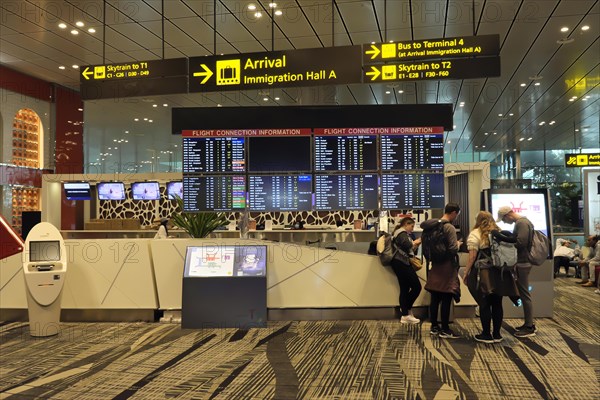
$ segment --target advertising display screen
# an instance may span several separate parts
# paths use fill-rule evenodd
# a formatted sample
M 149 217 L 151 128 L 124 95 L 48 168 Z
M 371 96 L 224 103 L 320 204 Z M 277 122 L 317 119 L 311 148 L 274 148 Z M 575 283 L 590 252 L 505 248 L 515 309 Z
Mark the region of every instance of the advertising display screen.
M 248 137 L 248 172 L 264 172 L 268 173 L 281 172 L 288 172 L 311 171 L 311 136 L 275 136 L 271 137 Z
M 443 170 L 444 166 L 443 139 L 443 134 L 412 134 L 410 135 L 382 135 L 380 139 L 381 143 L 381 167 L 383 171 L 404 170 Z
M 68 200 L 91 200 L 91 193 L 90 184 L 87 182 L 66 182 L 63 184 L 65 195 Z
M 540 231 L 550 237 L 549 231 L 550 223 L 550 208 L 548 202 L 548 195 L 546 189 L 493 189 L 488 191 L 489 201 L 489 210 L 496 219 L 499 208 L 503 206 L 510 206 L 514 212 L 528 218 L 533 224 L 535 229 Z M 501 222 L 497 222 L 497 225 L 503 230 L 514 231 L 514 224 L 508 224 Z
M 246 208 L 246 185 L 245 176 L 195 176 L 183 175 L 183 195 L 184 211 L 194 212 L 211 211 L 234 211 Z
M 245 150 L 243 137 L 183 137 L 183 173 L 241 173 L 245 172 Z
M 397 209 L 424 209 L 428 208 L 439 209 L 444 209 L 444 178 L 443 174 L 384 174 L 382 177 L 382 208 L 394 210 Z
M 375 135 L 325 136 L 315 135 L 314 139 L 315 153 L 315 171 L 360 171 L 377 170 L 377 143 Z
M 378 176 L 375 174 L 358 174 L 356 175 L 315 175 L 315 206 L 316 210 L 345 210 L 378 209 Z
M 125 200 L 126 197 L 125 192 L 124 184 L 121 182 L 101 182 L 97 184 L 97 192 L 99 200 Z
M 29 261 L 33 262 L 56 261 L 60 260 L 60 241 L 29 241 Z
M 170 200 L 174 200 L 178 197 L 182 199 L 183 199 L 183 182 L 181 181 L 171 181 L 173 182 L 168 182 L 166 187 L 167 193 L 167 198 Z
M 250 175 L 248 178 L 248 208 L 252 211 L 308 211 L 312 210 L 312 175 Z
M 131 184 L 132 196 L 133 200 L 160 200 L 160 187 L 158 182 L 136 182 Z
M 211 277 L 265 277 L 267 272 L 267 246 L 257 245 L 215 245 L 208 246 L 193 246 L 187 247 L 184 271 L 184 277 L 196 277 L 200 278 Z

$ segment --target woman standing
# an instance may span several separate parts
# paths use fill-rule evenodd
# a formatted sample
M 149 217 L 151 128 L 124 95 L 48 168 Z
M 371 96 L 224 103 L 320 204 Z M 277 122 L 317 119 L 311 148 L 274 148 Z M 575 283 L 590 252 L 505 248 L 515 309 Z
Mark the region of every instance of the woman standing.
M 515 299 L 519 296 L 511 270 L 493 267 L 491 263 L 491 254 L 490 233 L 492 236 L 492 240 L 515 243 L 516 238 L 501 233 L 499 228 L 496 224 L 493 215 L 486 211 L 481 211 L 477 214 L 475 227 L 468 237 L 467 242 L 467 247 L 469 251 L 469 256 L 465 270 L 464 281 L 480 307 L 480 319 L 482 327 L 482 333 L 475 336 L 475 340 L 485 343 L 500 343 L 503 339 L 500 333 L 503 318 L 502 296 L 509 296 Z M 493 324 L 493 331 L 489 330 Z M 476 270 L 473 270 L 474 265 Z
M 393 270 L 397 277 L 400 288 L 399 300 L 401 315 L 401 323 L 417 324 L 421 321 L 413 316 L 412 309 L 413 305 L 420 293 L 421 289 L 421 285 L 416 272 L 410 262 L 409 258 L 414 256 L 414 250 L 421 244 L 421 239 L 412 240 L 410 236 L 414 230 L 415 222 L 411 217 L 404 217 L 394 231 L 394 242 L 399 251 L 399 256 L 393 259 L 391 265 Z

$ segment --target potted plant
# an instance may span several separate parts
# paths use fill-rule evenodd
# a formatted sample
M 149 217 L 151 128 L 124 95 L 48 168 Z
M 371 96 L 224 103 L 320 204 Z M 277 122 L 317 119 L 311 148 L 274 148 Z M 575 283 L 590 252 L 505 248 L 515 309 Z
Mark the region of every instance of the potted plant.
M 208 236 L 214 230 L 228 223 L 228 221 L 224 213 L 209 212 L 193 213 L 183 211 L 183 199 L 176 197 L 179 212 L 175 214 L 171 217 L 173 224 L 184 230 L 193 238 L 203 238 Z

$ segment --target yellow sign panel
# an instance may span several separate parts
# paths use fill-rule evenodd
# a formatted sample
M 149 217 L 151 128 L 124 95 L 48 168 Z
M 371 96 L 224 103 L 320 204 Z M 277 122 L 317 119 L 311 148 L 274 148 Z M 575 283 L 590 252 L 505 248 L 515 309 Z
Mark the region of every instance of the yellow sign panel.
M 592 154 L 588 153 L 586 154 L 565 154 L 565 163 L 566 167 L 579 167 L 596 166 L 600 166 L 600 153 Z
M 232 60 L 220 60 L 216 62 L 216 85 L 236 85 L 240 84 L 241 80 L 241 59 L 234 59 Z

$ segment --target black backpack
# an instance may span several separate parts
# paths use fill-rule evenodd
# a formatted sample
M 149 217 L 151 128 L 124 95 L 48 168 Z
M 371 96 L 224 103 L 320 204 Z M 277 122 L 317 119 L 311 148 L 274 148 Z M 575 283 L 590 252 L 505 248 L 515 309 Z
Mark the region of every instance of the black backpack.
M 420 226 L 424 229 L 421 236 L 423 253 L 428 262 L 442 262 L 449 259 L 447 239 L 443 229 L 443 225 L 450 222 L 441 219 L 436 221 L 427 221 Z

